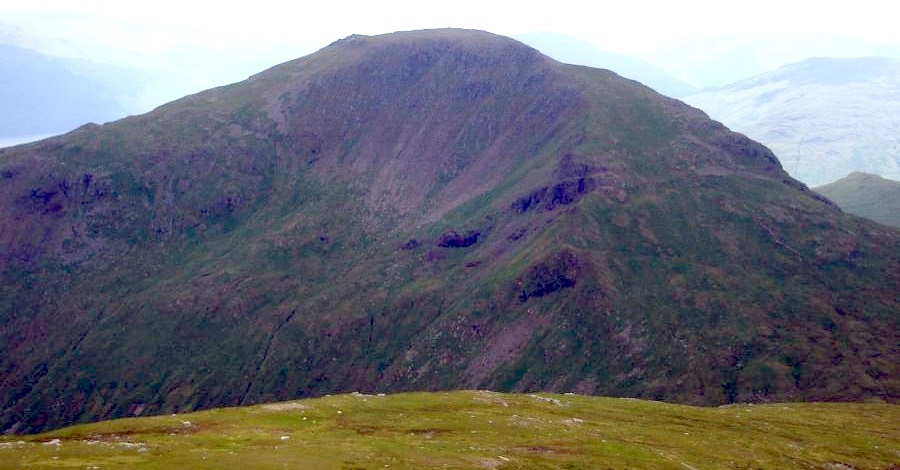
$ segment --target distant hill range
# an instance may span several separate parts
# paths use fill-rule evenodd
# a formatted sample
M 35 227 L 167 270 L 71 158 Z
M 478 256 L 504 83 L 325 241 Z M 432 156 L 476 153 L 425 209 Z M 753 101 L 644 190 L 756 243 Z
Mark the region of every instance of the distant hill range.
M 900 231 L 846 213 L 788 175 L 769 149 L 685 104 L 606 70 L 560 63 L 513 39 L 477 31 L 448 29 L 347 37 L 311 55 L 268 69 L 244 81 L 188 96 L 149 112 L 0 152 L 0 429 L 17 434 L 112 417 L 159 414 L 345 392 L 466 389 L 576 392 L 710 405 L 749 401 L 900 400 L 896 335 L 900 327 Z
M 129 114 L 129 105 L 122 100 L 128 95 L 129 88 L 133 91 L 140 89 L 143 79 L 125 69 L 111 66 L 105 66 L 81 60 L 57 58 L 33 50 L 6 44 L 0 44 L 0 101 L 3 111 L 0 115 L 0 138 L 9 138 L 26 135 L 63 133 L 89 122 L 101 123 L 121 118 Z
M 617 54 L 602 50 L 590 43 L 577 37 L 561 33 L 541 32 L 536 32 L 514 36 L 514 38 L 537 49 L 548 56 L 565 63 L 608 69 L 624 77 L 638 81 L 665 95 L 673 97 L 681 97 L 697 92 L 697 88 L 679 79 L 660 68 L 635 57 Z
M 244 79 L 264 68 L 297 55 L 297 49 L 289 46 L 268 48 L 264 51 L 245 49 L 228 51 L 191 46 L 172 47 L 157 55 L 131 50 L 115 44 L 100 46 L 65 40 L 51 34 L 53 22 L 44 25 L 45 29 L 33 31 L 9 18 L 0 18 L 0 107 L 0 147 L 36 140 L 41 137 L 66 132 L 86 123 L 102 123 L 145 112 L 174 99 L 208 88 Z
M 855 59 L 814 58 L 723 87 L 711 89 L 685 97 L 685 101 L 706 111 L 714 118 L 770 147 L 790 174 L 801 181 L 813 186 L 829 183 L 855 171 L 877 174 L 896 180 L 900 179 L 900 104 L 900 61 L 880 56 Z
M 773 71 L 783 66 L 801 62 L 813 57 L 857 58 L 862 57 L 889 57 L 900 60 L 900 45 L 894 43 L 865 40 L 859 38 L 823 33 L 794 31 L 790 32 L 760 32 L 701 35 L 671 42 L 654 51 L 642 53 L 640 57 L 649 63 L 661 67 L 675 76 L 702 89 L 723 86 Z
M 883 178 L 877 175 L 857 172 L 832 183 L 814 188 L 815 191 L 827 197 L 836 203 L 847 212 L 868 218 L 887 225 L 900 227 L 900 182 Z

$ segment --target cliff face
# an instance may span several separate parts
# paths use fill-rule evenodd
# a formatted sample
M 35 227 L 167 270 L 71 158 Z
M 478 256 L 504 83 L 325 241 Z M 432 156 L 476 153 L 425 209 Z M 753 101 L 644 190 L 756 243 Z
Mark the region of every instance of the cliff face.
M 559 64 L 512 40 L 477 31 L 437 30 L 344 39 L 312 55 L 273 68 L 240 83 L 190 96 L 143 115 L 0 151 L 0 269 L 2 428 L 21 433 L 107 417 L 169 412 L 356 390 L 381 391 L 464 388 L 573 391 L 710 404 L 749 400 L 897 398 L 896 353 L 884 339 L 897 331 L 898 232 L 850 217 L 787 176 L 769 150 L 707 119 L 705 114 L 606 71 Z

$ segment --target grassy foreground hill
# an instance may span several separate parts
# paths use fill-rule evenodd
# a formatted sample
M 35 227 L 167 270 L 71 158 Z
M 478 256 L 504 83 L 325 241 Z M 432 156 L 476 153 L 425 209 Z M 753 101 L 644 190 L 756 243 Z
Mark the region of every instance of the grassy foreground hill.
M 30 434 L 80 422 L 260 403 L 358 390 L 372 393 L 461 389 L 564 392 L 645 398 L 705 405 L 735 402 L 899 400 L 898 351 L 893 340 L 900 329 L 900 231 L 846 214 L 789 176 L 769 149 L 710 120 L 704 113 L 605 70 L 561 64 L 512 39 L 477 31 L 440 30 L 348 37 L 310 55 L 273 68 L 240 83 L 186 97 L 148 113 L 0 152 L 0 431 Z
M 888 469 L 900 461 L 900 406 L 883 404 L 801 404 L 739 405 L 705 408 L 638 400 L 549 394 L 505 394 L 483 391 L 438 393 L 410 393 L 385 396 L 354 394 L 150 418 L 133 418 L 70 427 L 39 435 L 9 437 L 0 439 L 0 468 L 314 468 L 318 469 L 449 468 L 495 469 L 548 468 L 592 469 L 603 468 L 671 468 L 694 469 L 733 468 L 771 468 Z
M 871 219 L 884 224 L 900 228 L 900 182 L 884 178 L 878 175 L 855 172 L 846 177 L 832 183 L 814 188 L 815 191 L 829 198 L 844 210 L 850 213 Z

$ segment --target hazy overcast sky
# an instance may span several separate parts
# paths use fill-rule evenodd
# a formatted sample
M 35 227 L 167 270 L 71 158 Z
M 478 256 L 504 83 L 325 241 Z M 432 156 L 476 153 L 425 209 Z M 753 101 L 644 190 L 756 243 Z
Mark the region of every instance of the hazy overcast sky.
M 538 31 L 564 32 L 589 40 L 602 49 L 623 53 L 639 53 L 661 48 L 675 40 L 728 33 L 769 33 L 822 32 L 876 41 L 900 43 L 900 33 L 893 4 L 885 0 L 825 1 L 783 0 L 758 0 L 751 2 L 712 0 L 651 1 L 647 0 L 609 1 L 513 1 L 459 0 L 451 2 L 408 1 L 404 0 L 288 2 L 281 0 L 223 1 L 157 0 L 145 2 L 90 0 L 3 0 L 0 4 L 0 20 L 30 21 L 34 26 L 53 27 L 55 34 L 69 39 L 146 52 L 161 51 L 178 44 L 222 48 L 258 45 L 288 44 L 314 50 L 351 33 L 376 34 L 402 30 L 452 26 L 481 29 L 506 35 Z
M 9 43 L 62 57 L 153 71 L 166 79 L 129 98 L 137 110 L 148 110 L 159 104 L 199 90 L 238 81 L 274 65 L 303 56 L 351 34 L 380 34 L 403 30 L 448 27 L 479 29 L 510 36 L 538 31 L 564 33 L 581 38 L 606 51 L 637 56 L 696 86 L 721 85 L 703 67 L 727 51 L 744 51 L 738 60 L 747 77 L 813 56 L 852 57 L 863 55 L 888 55 L 900 58 L 900 30 L 887 0 L 824 1 L 786 0 L 758 0 L 751 2 L 730 2 L 719 0 L 629 0 L 589 2 L 568 0 L 516 1 L 465 0 L 434 2 L 405 0 L 288 2 L 281 0 L 218 1 L 168 0 L 139 1 L 79 0 L 0 0 L 0 44 Z M 890 53 L 881 45 L 895 43 Z
M 449 27 L 480 29 L 508 36 L 534 32 L 564 33 L 588 41 L 599 49 L 638 57 L 697 87 L 716 86 L 815 56 L 848 57 L 883 55 L 900 58 L 900 33 L 893 4 L 887 0 L 821 1 L 791 0 L 761 0 L 737 2 L 718 0 L 625 0 L 592 2 L 567 0 L 517 1 L 465 0 L 439 2 L 396 0 L 290 2 L 282 0 L 217 1 L 171 0 L 134 1 L 120 0 L 0 0 L 0 45 L 10 44 L 80 63 L 122 66 L 109 68 L 142 72 L 139 82 L 128 83 L 130 91 L 116 96 L 129 113 L 145 112 L 161 104 L 210 87 L 236 82 L 277 64 L 306 55 L 350 34 L 380 34 L 403 30 Z

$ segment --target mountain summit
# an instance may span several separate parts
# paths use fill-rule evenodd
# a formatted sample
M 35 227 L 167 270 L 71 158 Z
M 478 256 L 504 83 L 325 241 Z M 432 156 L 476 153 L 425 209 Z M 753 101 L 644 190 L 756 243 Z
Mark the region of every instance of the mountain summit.
M 712 404 L 740 401 L 894 399 L 900 394 L 895 369 L 900 276 L 900 232 L 844 213 L 785 174 L 772 152 L 684 104 L 607 71 L 558 63 L 511 39 L 477 31 L 437 30 L 348 37 L 306 57 L 270 69 L 245 81 L 183 98 L 149 113 L 100 126 L 86 125 L 64 136 L 0 151 L 0 321 L 0 426 L 9 432 L 27 432 L 109 417 L 173 412 L 349 391 L 388 391 L 475 388 L 564 391 Z

